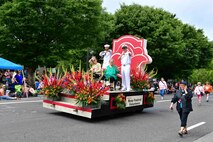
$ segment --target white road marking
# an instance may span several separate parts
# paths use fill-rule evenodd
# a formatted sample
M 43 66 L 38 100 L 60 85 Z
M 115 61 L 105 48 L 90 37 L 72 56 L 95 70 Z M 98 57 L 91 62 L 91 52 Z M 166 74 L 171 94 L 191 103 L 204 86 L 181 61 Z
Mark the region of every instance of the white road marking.
M 158 103 L 167 102 L 171 102 L 171 98 L 170 100 L 163 100 L 155 101 Z M 195 97 L 191 98 L 194 99 L 198 99 Z
M 22 101 L 10 102 L 6 102 L 0 103 L 0 105 L 14 104 L 20 104 L 25 103 L 29 103 L 42 102 L 44 100 L 36 100 L 32 101 Z
M 166 102 L 171 102 L 171 100 L 159 100 L 161 101 L 157 101 L 157 103 Z
M 198 123 L 187 128 L 187 130 L 190 130 L 200 126 L 206 123 L 207 122 L 202 122 Z

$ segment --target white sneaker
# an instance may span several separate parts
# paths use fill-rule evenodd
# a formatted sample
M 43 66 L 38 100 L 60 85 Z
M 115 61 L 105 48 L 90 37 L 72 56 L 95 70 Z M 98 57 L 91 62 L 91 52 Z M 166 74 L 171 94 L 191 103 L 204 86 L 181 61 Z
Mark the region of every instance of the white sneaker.
M 129 91 L 127 92 L 132 91 L 132 89 L 128 89 L 125 91 Z
M 126 88 L 122 88 L 121 91 L 126 91 Z

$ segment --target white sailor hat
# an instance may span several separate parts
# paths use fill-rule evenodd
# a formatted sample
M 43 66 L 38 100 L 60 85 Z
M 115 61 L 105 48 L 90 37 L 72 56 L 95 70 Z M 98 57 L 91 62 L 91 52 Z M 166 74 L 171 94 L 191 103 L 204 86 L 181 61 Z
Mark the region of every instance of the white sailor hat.
M 105 44 L 104 46 L 105 48 L 109 48 L 111 46 L 109 44 Z
M 126 45 L 122 45 L 122 49 L 125 49 L 129 47 Z

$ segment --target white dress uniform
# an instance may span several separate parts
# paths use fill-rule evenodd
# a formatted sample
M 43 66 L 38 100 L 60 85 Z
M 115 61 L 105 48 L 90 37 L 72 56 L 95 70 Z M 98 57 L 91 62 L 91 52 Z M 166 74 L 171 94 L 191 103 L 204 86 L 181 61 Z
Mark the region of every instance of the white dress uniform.
M 98 54 L 102 57 L 103 57 L 103 63 L 102 68 L 105 69 L 107 69 L 105 68 L 109 65 L 109 61 L 111 58 L 112 54 L 112 50 L 110 49 L 107 51 L 103 51 Z
M 121 58 L 121 62 L 122 68 L 121 66 L 122 81 L 122 91 L 127 90 L 125 91 L 129 91 L 131 90 L 130 83 L 130 73 L 131 57 L 130 52 L 126 51 L 128 52 L 124 53 L 124 56 L 123 54 Z

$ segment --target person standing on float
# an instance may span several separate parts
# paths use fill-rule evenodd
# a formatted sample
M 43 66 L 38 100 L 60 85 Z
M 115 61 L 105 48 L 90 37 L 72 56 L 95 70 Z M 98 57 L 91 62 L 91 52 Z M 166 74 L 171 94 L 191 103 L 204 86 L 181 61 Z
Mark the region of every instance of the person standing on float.
M 112 50 L 108 48 L 111 46 L 109 44 L 105 44 L 104 46 L 105 50 L 100 52 L 99 55 L 100 56 L 103 58 L 103 62 L 102 69 L 106 69 L 106 68 L 109 64 L 109 62 L 111 58 L 112 54 Z
M 121 60 L 121 66 L 122 82 L 122 89 L 120 90 L 125 91 L 131 91 L 130 82 L 130 73 L 131 57 L 131 51 L 130 53 L 127 49 L 129 48 L 128 47 L 127 45 L 123 45 L 122 48 L 122 53 L 118 59 Z

